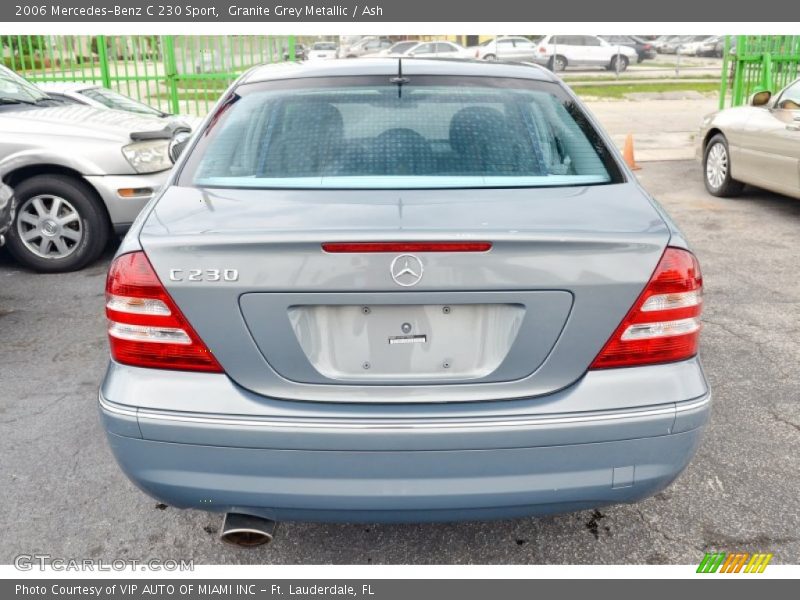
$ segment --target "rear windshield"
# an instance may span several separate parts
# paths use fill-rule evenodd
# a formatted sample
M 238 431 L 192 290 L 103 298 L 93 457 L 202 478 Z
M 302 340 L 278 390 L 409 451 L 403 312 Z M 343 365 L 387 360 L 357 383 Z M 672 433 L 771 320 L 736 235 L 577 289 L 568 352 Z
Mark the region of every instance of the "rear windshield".
M 210 187 L 297 188 L 333 189 L 531 187 L 606 184 L 621 178 L 605 147 L 576 104 L 560 87 L 552 83 L 515 79 L 413 76 L 400 85 L 383 76 L 294 80 L 240 86 L 221 108 L 191 154 L 181 176 L 181 184 Z

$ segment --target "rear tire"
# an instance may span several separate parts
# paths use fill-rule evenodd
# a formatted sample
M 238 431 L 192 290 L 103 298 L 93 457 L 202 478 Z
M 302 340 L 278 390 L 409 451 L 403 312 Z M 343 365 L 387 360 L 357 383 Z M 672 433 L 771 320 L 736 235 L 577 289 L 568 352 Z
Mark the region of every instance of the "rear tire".
M 727 140 L 723 134 L 719 133 L 713 136 L 708 143 L 704 151 L 703 164 L 704 181 L 707 191 L 711 194 L 718 197 L 732 197 L 741 193 L 744 187 L 743 183 L 732 178 L 730 156 Z
M 619 72 L 623 72 L 627 69 L 629 62 L 628 57 L 621 55 L 614 55 L 609 63 L 608 70 L 615 72 L 617 71 L 617 62 L 619 59 Z
M 497 59 L 496 55 L 492 54 L 488 54 L 484 56 L 484 60 L 489 61 L 496 61 Z
M 560 72 L 564 71 L 568 67 L 568 63 L 567 59 L 563 56 L 559 55 L 555 55 L 549 60 L 548 65 L 548 69 L 554 72 Z
M 23 181 L 14 187 L 17 200 L 17 214 L 8 236 L 8 250 L 21 264 L 33 270 L 44 273 L 65 272 L 79 270 L 100 256 L 109 238 L 110 227 L 99 198 L 85 182 L 73 177 L 61 175 L 38 175 Z

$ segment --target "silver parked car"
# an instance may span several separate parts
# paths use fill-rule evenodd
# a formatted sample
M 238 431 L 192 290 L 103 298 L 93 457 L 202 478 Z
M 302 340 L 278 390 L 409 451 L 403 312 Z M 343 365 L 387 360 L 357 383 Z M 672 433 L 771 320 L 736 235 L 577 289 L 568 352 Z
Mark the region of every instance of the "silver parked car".
M 800 78 L 775 95 L 765 90 L 753 94 L 747 106 L 729 108 L 707 116 L 703 121 L 699 135 L 698 156 L 702 162 L 705 184 L 708 191 L 715 196 L 734 196 L 742 192 L 745 183 L 800 199 Z
M 15 188 L 18 214 L 7 236 L 7 248 L 17 260 L 28 267 L 43 272 L 78 270 L 98 257 L 113 232 L 125 232 L 143 206 L 163 184 L 172 165 L 168 148 L 185 134 L 185 128 L 151 117 L 58 102 L 8 69 L 0 66 L 0 172 L 4 173 L 3 182 Z
M 497 60 L 512 61 L 533 61 L 536 54 L 536 46 L 534 42 L 527 38 L 520 36 L 502 36 L 504 37 L 491 38 L 476 46 L 472 46 L 467 49 L 469 54 L 472 54 L 474 58 L 491 61 Z
M 3 246 L 5 242 L 5 235 L 12 223 L 15 213 L 15 201 L 12 188 L 2 182 L 2 178 L 0 178 L 0 246 Z
M 407 49 L 401 53 L 404 57 L 431 58 L 471 58 L 473 53 L 459 44 L 445 40 L 433 40 L 431 41 L 421 42 Z
M 267 542 L 277 520 L 368 521 L 434 521 L 512 517 L 574 510 L 648 498 L 676 478 L 693 456 L 709 413 L 710 392 L 697 355 L 703 284 L 697 260 L 662 208 L 642 189 L 591 115 L 556 76 L 538 66 L 443 60 L 402 60 L 376 59 L 255 68 L 240 78 L 215 109 L 204 131 L 191 139 L 162 193 L 127 235 L 109 271 L 106 303 L 111 360 L 100 390 L 100 406 L 111 447 L 123 471 L 142 489 L 169 505 L 227 513 L 222 539 L 243 545 Z
M 341 48 L 338 54 L 343 58 L 355 58 L 370 55 L 376 55 L 385 50 L 393 46 L 393 42 L 388 38 L 383 37 L 367 36 L 357 42 L 349 47 Z
M 43 84 L 36 86 L 50 97 L 68 104 L 77 104 L 91 106 L 96 108 L 117 110 L 159 118 L 168 121 L 178 121 L 185 124 L 191 128 L 196 127 L 203 119 L 189 115 L 181 115 L 169 113 L 113 90 L 89 83 L 71 82 L 56 82 Z

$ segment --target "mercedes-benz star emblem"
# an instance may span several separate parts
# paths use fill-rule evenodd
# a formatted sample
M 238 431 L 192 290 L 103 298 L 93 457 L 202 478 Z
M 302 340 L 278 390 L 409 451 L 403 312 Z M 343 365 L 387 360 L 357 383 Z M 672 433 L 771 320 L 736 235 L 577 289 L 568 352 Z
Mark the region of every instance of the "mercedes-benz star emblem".
M 422 262 L 417 256 L 409 254 L 398 255 L 392 262 L 390 269 L 392 278 L 398 285 L 406 287 L 415 285 L 421 280 L 424 270 Z

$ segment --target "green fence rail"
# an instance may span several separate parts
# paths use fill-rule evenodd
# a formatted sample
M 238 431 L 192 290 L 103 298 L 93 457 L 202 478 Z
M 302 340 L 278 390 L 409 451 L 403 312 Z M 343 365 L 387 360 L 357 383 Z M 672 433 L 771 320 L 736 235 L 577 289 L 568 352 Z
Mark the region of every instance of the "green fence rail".
M 254 65 L 295 59 L 295 36 L 43 36 L 1 35 L 0 40 L 0 55 L 2 63 L 37 84 L 76 82 L 100 85 L 144 102 L 165 112 L 203 116 L 216 101 L 223 90 L 245 70 Z
M 726 106 L 739 106 L 745 104 L 749 96 L 758 89 L 768 89 L 774 93 L 800 77 L 800 36 L 738 36 L 727 38 L 723 60 L 723 65 L 720 95 L 720 109 Z

